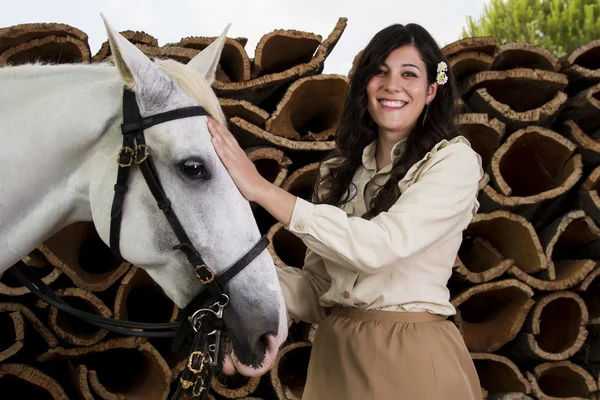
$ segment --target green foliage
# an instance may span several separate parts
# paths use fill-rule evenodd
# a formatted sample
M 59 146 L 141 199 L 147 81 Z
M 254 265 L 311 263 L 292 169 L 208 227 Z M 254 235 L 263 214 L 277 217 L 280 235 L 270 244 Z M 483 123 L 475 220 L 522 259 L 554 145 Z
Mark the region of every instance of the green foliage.
M 467 24 L 462 31 L 462 38 L 477 36 L 495 36 L 499 44 L 507 42 L 526 42 L 544 47 L 558 57 L 568 54 L 583 44 L 596 39 L 600 39 L 600 0 L 490 0 L 490 3 L 484 6 L 484 13 L 478 21 L 470 16 L 467 17 Z

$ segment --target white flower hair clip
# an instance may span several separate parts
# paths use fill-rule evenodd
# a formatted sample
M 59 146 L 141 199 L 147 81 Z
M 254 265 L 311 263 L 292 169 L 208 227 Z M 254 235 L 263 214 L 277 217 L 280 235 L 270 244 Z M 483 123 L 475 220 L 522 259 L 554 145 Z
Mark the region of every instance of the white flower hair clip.
M 448 79 L 446 72 L 447 70 L 447 64 L 443 61 L 439 63 L 438 62 L 437 71 L 437 76 L 436 80 L 439 85 L 442 85 L 446 83 Z

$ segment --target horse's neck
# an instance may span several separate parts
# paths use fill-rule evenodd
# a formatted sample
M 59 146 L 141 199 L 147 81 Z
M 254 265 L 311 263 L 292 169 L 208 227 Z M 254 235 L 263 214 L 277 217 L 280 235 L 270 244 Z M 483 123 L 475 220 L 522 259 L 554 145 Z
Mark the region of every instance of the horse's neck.
M 100 154 L 99 147 L 117 145 L 118 135 L 107 135 L 106 132 L 117 128 L 121 103 L 120 98 L 122 87 L 114 69 L 109 67 L 81 66 L 47 67 L 28 66 L 0 70 L 0 170 L 0 192 L 2 196 L 0 203 L 0 272 L 9 267 L 51 234 L 72 222 L 91 219 L 86 162 L 94 154 Z

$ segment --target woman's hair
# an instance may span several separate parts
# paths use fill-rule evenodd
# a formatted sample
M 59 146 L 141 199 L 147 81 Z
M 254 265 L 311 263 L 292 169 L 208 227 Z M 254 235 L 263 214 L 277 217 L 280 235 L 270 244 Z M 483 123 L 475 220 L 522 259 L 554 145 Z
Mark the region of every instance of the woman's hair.
M 454 122 L 457 91 L 453 73 L 448 61 L 435 41 L 425 29 L 417 24 L 400 25 L 396 24 L 379 31 L 371 40 L 357 61 L 350 80 L 349 91 L 336 135 L 336 150 L 326 157 L 324 161 L 335 157 L 341 160 L 332 164 L 327 175 L 318 178 L 314 189 L 314 202 L 339 206 L 350 200 L 350 188 L 355 171 L 362 164 L 362 154 L 365 147 L 377 138 L 378 128 L 368 111 L 367 83 L 378 72 L 390 53 L 397 48 L 406 45 L 414 45 L 419 52 L 426 66 L 428 85 L 436 81 L 438 63 L 444 61 L 448 66 L 446 73 L 449 81 L 438 87 L 435 98 L 424 108 L 407 138 L 404 153 L 392 167 L 390 178 L 377 192 L 363 217 L 369 219 L 390 208 L 400 196 L 398 183 L 413 164 L 423 158 L 434 145 L 443 139 L 450 139 L 458 134 Z M 322 187 L 328 188 L 321 193 L 318 189 Z

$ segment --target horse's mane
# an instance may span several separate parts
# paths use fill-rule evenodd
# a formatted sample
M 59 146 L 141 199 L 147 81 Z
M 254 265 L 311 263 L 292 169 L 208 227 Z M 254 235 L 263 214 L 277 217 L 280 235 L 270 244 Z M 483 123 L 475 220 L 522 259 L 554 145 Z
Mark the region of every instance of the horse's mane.
M 225 124 L 225 117 L 223 113 L 218 99 L 209 84 L 197 72 L 186 66 L 176 61 L 169 59 L 155 60 L 155 63 L 164 74 L 169 76 L 174 79 L 183 91 L 194 98 L 198 103 L 208 111 L 212 117 L 223 124 Z

